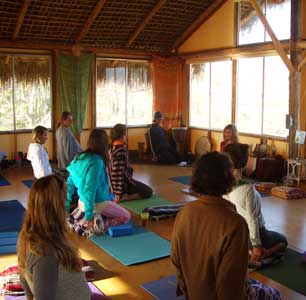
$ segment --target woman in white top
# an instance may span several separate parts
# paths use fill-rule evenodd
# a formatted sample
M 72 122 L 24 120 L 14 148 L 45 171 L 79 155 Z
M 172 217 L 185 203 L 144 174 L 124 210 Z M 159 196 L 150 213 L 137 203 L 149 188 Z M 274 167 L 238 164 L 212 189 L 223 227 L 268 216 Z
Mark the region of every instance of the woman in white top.
M 31 163 L 33 170 L 35 178 L 39 178 L 52 174 L 52 170 L 50 164 L 47 152 L 43 146 L 43 144 L 45 144 L 48 139 L 48 129 L 42 126 L 36 126 L 33 130 L 33 135 L 32 139 L 33 143 L 30 144 L 28 150 L 27 155 L 27 159 L 31 161 Z
M 288 245 L 286 237 L 277 232 L 267 230 L 265 227 L 265 222 L 261 210 L 261 197 L 259 193 L 255 188 L 253 184 L 242 181 L 242 172 L 247 163 L 248 157 L 248 145 L 239 143 L 228 144 L 224 149 L 224 152 L 228 154 L 233 162 L 234 168 L 233 173 L 237 183 L 236 187 L 227 196 L 228 200 L 235 204 L 238 213 L 246 219 L 249 228 L 250 238 L 250 248 L 252 252 L 251 260 L 256 262 L 280 252 L 283 252 Z

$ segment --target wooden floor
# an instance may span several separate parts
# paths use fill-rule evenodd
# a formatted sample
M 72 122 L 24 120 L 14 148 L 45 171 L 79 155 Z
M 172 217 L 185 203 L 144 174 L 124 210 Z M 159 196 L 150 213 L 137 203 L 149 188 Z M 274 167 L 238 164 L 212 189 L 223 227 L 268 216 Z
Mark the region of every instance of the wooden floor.
M 175 273 L 169 258 L 160 259 L 155 261 L 127 267 L 122 265 L 88 240 L 72 235 L 72 238 L 80 250 L 82 257 L 90 261 L 96 266 L 97 278 L 96 285 L 111 299 L 125 300 L 134 299 L 152 299 L 152 296 L 143 290 L 140 286 L 141 283 L 152 281 Z M 283 233 L 288 237 L 290 247 L 295 249 L 301 252 L 306 250 L 306 199 L 293 201 L 278 200 L 273 197 L 265 197 L 262 202 L 262 207 L 264 216 L 269 229 L 274 229 Z M 166 167 L 151 165 L 134 165 L 135 178 L 144 182 L 153 187 L 156 194 L 170 200 L 177 202 L 184 200 L 190 200 L 195 199 L 180 192 L 184 185 L 168 180 L 169 177 L 176 176 L 191 175 L 191 168 L 186 167 L 182 168 L 174 166 L 172 167 Z M 5 200 L 18 199 L 26 208 L 26 200 L 29 189 L 22 184 L 21 180 L 33 178 L 32 172 L 31 168 L 12 168 L 1 172 L 11 182 L 11 186 L 0 187 L 0 201 Z M 281 291 L 284 300 L 299 300 L 306 299 L 306 297 L 299 294 L 259 274 L 252 273 L 251 276 L 260 280 L 277 288 Z M 149 221 L 147 228 L 155 232 L 166 239 L 170 239 L 172 230 L 173 219 L 168 219 L 157 222 Z M 16 255 L 4 255 L 0 257 L 0 270 L 8 266 L 16 263 Z M 133 216 L 133 220 L 140 225 L 140 220 L 137 216 Z

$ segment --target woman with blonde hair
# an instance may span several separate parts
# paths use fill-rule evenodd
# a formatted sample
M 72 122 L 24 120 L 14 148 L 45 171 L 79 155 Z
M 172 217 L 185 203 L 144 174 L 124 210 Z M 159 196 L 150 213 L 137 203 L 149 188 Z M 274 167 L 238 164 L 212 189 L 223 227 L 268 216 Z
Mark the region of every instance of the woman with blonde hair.
M 34 142 L 29 145 L 27 155 L 27 159 L 31 161 L 31 163 L 33 170 L 35 178 L 39 178 L 52 174 L 52 170 L 50 164 L 47 152 L 43 145 L 47 142 L 48 138 L 48 132 L 47 128 L 44 127 L 39 125 L 40 126 L 36 126 L 33 130 L 32 142 L 33 141 Z
M 223 152 L 225 147 L 230 144 L 237 143 L 239 142 L 238 133 L 237 127 L 233 124 L 229 124 L 224 128 L 223 133 L 223 140 L 220 145 L 220 152 Z
M 44 300 L 68 300 L 72 299 L 77 300 L 86 300 L 90 299 L 90 291 L 85 279 L 84 275 L 81 271 L 81 262 L 77 251 L 68 238 L 68 228 L 66 224 L 65 200 L 66 194 L 66 188 L 65 183 L 61 178 L 54 175 L 50 175 L 39 179 L 35 181 L 30 191 L 28 198 L 28 206 L 19 237 L 17 255 L 21 281 L 25 291 L 27 299 Z

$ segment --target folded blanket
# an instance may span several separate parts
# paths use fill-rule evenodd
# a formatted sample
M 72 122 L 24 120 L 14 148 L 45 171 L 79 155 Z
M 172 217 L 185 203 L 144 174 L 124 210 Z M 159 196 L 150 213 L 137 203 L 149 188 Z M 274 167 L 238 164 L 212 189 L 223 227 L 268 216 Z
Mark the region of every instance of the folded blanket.
M 301 189 L 296 187 L 282 186 L 276 186 L 278 187 L 273 187 L 271 190 L 272 195 L 285 199 L 298 199 L 305 198 L 306 196 L 306 195 L 305 191 Z
M 266 193 L 271 191 L 272 188 L 276 186 L 276 183 L 268 182 L 257 182 L 259 183 L 255 183 L 255 187 L 258 191 Z
M 0 273 L 0 288 L 2 289 L 2 293 L 4 294 L 15 295 L 15 296 L 20 295 L 24 295 L 24 292 L 23 287 L 20 282 L 18 266 L 11 266 L 6 269 Z
M 1 272 L 0 273 L 0 289 L 2 294 L 17 296 L 24 295 L 24 290 L 22 285 L 21 284 L 19 276 L 19 271 L 18 266 L 11 266 Z M 95 278 L 95 273 L 94 269 L 90 266 L 89 265 L 87 261 L 83 259 L 81 259 L 81 263 L 82 265 L 81 269 L 82 271 L 85 275 L 87 281 L 93 281 Z

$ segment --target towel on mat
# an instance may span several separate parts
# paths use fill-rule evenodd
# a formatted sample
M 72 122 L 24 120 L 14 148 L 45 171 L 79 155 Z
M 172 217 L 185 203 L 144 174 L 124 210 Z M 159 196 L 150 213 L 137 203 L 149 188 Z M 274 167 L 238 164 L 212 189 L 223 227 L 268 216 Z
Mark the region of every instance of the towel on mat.
M 150 207 L 146 207 L 143 211 L 149 213 L 150 217 L 150 219 L 157 220 L 171 217 L 175 217 L 180 210 L 184 205 L 188 203 L 189 202 L 183 202 L 176 204 L 172 205 L 154 206 Z

